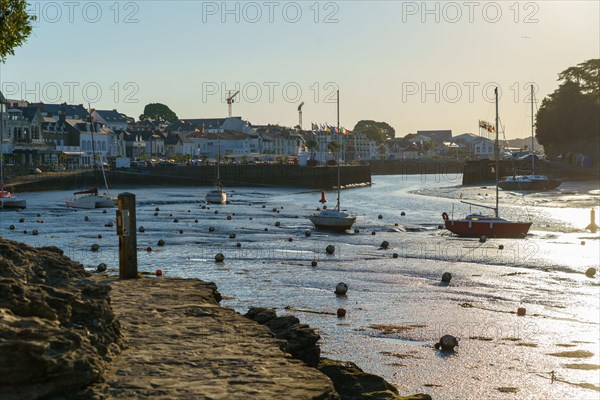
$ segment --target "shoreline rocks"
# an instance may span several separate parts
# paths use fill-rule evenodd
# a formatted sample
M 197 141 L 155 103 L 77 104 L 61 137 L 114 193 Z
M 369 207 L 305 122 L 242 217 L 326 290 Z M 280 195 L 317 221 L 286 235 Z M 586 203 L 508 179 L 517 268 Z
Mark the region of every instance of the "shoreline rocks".
M 62 250 L 54 247 L 36 248 L 0 238 L 0 397 L 4 400 L 24 400 L 59 396 L 71 398 L 92 383 L 101 380 L 108 364 L 121 349 L 123 345 L 119 322 L 115 317 L 110 306 L 109 287 L 92 281 L 82 265 L 64 256 Z
M 287 316 L 277 317 L 275 310 L 266 308 L 251 307 L 244 316 L 263 325 L 267 326 L 276 338 L 285 341 L 280 347 L 294 357 L 317 369 L 331 379 L 341 400 L 382 399 L 399 400 L 432 400 L 428 394 L 418 394 L 404 397 L 399 395 L 397 389 L 381 377 L 365 372 L 354 363 L 329 359 L 320 357 L 320 347 L 318 343 L 320 337 L 313 328 L 305 324 L 301 324 L 295 316 Z

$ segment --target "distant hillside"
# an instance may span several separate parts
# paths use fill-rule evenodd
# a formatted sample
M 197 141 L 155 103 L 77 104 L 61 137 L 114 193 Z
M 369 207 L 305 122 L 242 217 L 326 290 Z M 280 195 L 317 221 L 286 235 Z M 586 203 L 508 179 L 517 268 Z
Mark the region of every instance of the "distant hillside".
M 531 145 L 531 137 L 526 137 L 528 138 L 507 139 L 508 142 L 510 147 L 515 147 L 522 148 L 526 146 L 527 146 L 528 149 Z M 538 142 L 537 139 L 534 139 L 534 144 L 536 151 L 542 150 L 542 148 Z

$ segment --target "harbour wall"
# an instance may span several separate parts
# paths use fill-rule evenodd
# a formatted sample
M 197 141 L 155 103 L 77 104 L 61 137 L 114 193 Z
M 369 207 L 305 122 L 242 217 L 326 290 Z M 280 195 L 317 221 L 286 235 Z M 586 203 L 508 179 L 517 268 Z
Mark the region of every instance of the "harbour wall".
M 338 168 L 334 166 L 303 167 L 296 165 L 225 165 L 220 168 L 221 183 L 225 186 L 299 187 L 325 190 L 337 187 Z M 136 185 L 153 186 L 212 186 L 216 179 L 216 170 L 214 166 L 167 166 L 163 167 L 134 168 L 105 171 L 110 186 L 132 186 Z M 13 182 L 10 186 L 19 192 L 53 190 L 64 190 L 97 185 L 103 186 L 102 179 L 97 171 L 98 180 L 97 184 L 93 171 L 74 171 L 70 172 L 45 173 L 40 175 L 24 177 Z M 340 166 L 340 183 L 342 187 L 371 185 L 371 174 L 369 166 Z

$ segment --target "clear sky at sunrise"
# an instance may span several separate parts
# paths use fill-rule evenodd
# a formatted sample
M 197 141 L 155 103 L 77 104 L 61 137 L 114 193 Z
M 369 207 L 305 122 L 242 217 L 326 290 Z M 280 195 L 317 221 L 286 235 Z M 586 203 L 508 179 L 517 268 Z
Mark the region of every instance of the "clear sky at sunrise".
M 39 16 L 32 37 L 0 69 L 1 86 L 6 97 L 48 102 L 92 103 L 92 107 L 116 109 L 137 118 L 149 102 L 167 103 L 181 118 L 226 116 L 225 96 L 230 89 L 241 90 L 232 111 L 255 124 L 278 123 L 290 126 L 298 124 L 297 105 L 304 100 L 303 119 L 305 129 L 311 122 L 336 124 L 335 90 L 340 89 L 341 126 L 351 129 L 359 119 L 372 119 L 391 123 L 399 137 L 418 130 L 452 129 L 454 134 L 476 132 L 478 119 L 494 120 L 493 88 L 497 83 L 501 90 L 500 114 L 507 139 L 529 135 L 528 85 L 535 82 L 538 100 L 556 89 L 558 72 L 589 59 L 600 57 L 600 1 L 405 2 L 393 1 L 278 2 L 142 1 L 108 1 L 48 1 L 30 2 L 30 11 Z

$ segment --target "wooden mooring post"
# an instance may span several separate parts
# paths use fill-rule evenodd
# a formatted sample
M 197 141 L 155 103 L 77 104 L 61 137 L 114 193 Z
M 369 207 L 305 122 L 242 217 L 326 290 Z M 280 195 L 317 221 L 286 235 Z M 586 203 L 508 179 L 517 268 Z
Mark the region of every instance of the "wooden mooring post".
M 117 234 L 119 237 L 119 279 L 132 279 L 137 278 L 138 274 L 137 267 L 137 254 L 136 217 L 135 194 L 125 192 L 118 195 L 118 208 L 116 212 L 117 228 Z

